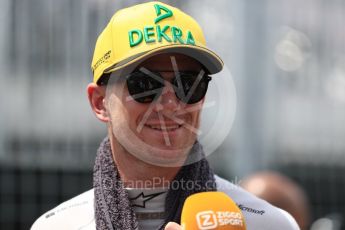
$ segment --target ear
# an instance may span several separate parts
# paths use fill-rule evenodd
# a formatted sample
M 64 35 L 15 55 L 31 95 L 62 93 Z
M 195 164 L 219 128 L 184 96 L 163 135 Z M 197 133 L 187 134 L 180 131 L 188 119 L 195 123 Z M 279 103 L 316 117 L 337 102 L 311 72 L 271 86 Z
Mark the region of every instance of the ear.
M 87 92 L 89 101 L 92 109 L 98 119 L 103 122 L 107 122 L 110 120 L 108 115 L 107 110 L 105 106 L 105 88 L 104 86 L 100 86 L 94 83 L 90 83 L 87 87 Z

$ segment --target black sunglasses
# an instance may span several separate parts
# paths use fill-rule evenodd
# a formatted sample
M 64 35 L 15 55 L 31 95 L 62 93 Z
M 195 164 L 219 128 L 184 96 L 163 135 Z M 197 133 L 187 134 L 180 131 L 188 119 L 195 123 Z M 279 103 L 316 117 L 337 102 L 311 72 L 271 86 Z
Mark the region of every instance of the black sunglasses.
M 153 72 L 148 70 L 142 67 L 140 70 L 132 72 L 126 79 L 129 93 L 134 100 L 141 103 L 150 103 L 159 98 L 159 97 L 162 92 L 165 85 L 165 81 L 161 74 L 157 72 Z M 198 102 L 202 100 L 206 93 L 208 88 L 208 84 L 211 80 L 211 77 L 206 74 L 202 69 L 199 73 L 195 72 L 174 72 L 175 76 L 171 81 L 172 86 L 174 90 L 176 97 L 183 102 L 187 104 L 193 104 Z

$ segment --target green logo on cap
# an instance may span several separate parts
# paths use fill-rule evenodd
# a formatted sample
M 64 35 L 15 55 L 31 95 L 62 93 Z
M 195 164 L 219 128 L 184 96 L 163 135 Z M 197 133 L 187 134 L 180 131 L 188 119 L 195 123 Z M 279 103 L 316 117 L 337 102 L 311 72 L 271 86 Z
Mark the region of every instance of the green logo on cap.
M 130 47 L 134 47 L 142 43 L 143 40 L 145 40 L 145 43 L 153 43 L 157 41 L 162 42 L 164 38 L 167 42 L 171 42 L 183 44 L 195 45 L 195 41 L 191 31 L 187 31 L 186 39 L 183 39 L 183 31 L 176 26 L 165 25 L 163 28 L 159 25 L 154 26 L 144 26 L 143 30 L 139 29 L 133 29 L 128 32 L 129 38 Z M 164 6 L 157 4 L 154 5 L 157 17 L 154 21 L 156 24 L 164 19 L 168 18 L 173 16 L 173 11 Z M 171 32 L 171 38 L 166 32 L 170 30 Z M 166 13 L 162 13 L 163 10 Z
M 153 5 L 155 6 L 156 13 L 158 17 L 155 20 L 155 24 L 156 24 L 160 21 L 166 18 L 173 16 L 173 12 L 169 9 L 164 6 L 157 4 Z M 162 14 L 162 10 L 166 12 L 165 14 Z

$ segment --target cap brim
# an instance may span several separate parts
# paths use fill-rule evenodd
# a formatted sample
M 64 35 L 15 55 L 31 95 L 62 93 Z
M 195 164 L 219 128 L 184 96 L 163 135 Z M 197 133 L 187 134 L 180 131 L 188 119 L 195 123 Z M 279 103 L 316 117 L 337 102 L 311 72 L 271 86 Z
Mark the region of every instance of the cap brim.
M 104 73 L 110 73 L 116 71 L 125 67 L 143 60 L 157 54 L 169 52 L 170 53 L 180 53 L 193 58 L 198 61 L 208 70 L 209 74 L 215 74 L 221 71 L 224 65 L 222 59 L 214 52 L 206 48 L 198 46 L 184 45 L 167 45 L 169 46 L 164 46 L 148 51 L 149 52 L 140 53 L 115 64 L 111 66 L 104 70 Z

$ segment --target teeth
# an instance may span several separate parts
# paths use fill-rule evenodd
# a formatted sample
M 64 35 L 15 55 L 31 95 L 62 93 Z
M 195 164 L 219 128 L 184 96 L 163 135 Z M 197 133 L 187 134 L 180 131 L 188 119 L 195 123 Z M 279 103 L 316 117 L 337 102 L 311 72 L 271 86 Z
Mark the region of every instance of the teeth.
M 176 125 L 168 126 L 165 127 L 161 125 L 149 125 L 150 128 L 157 130 L 164 130 L 168 131 L 177 129 L 181 126 L 180 125 Z

